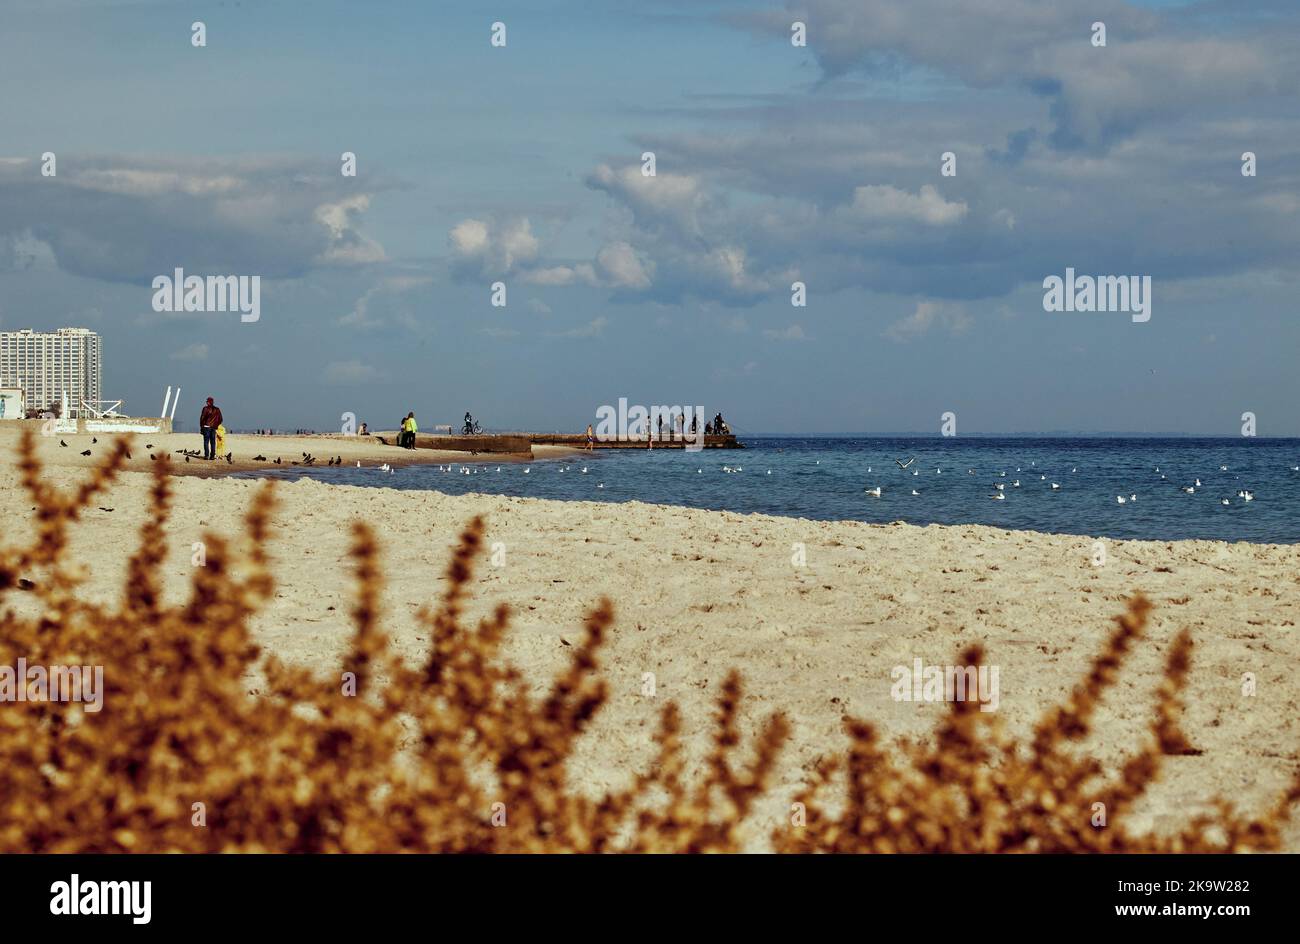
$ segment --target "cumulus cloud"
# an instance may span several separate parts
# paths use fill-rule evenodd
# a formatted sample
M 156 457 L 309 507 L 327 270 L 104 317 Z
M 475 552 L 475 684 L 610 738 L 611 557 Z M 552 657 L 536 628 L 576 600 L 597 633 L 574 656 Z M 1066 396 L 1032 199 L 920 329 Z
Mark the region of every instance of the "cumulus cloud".
M 886 336 L 896 341 L 903 342 L 909 341 L 929 333 L 934 328 L 942 329 L 954 335 L 964 334 L 970 327 L 973 321 L 960 306 L 927 300 L 918 302 L 912 313 L 889 326 L 884 332 Z
M 204 343 L 193 343 L 171 353 L 168 358 L 177 361 L 203 361 L 207 359 L 209 351 L 208 345 Z
M 572 338 L 589 338 L 601 335 L 608 324 L 608 319 L 603 316 L 599 316 L 586 324 L 575 328 L 560 332 L 554 332 L 552 336 Z
M 770 340 L 785 341 L 803 341 L 808 339 L 801 325 L 797 324 L 793 324 L 783 329 L 764 329 L 763 333 L 764 337 Z
M 376 381 L 380 376 L 379 372 L 373 367 L 355 359 L 349 360 L 331 362 L 326 368 L 324 377 L 327 383 L 339 385 L 351 385 Z
M 872 221 L 892 221 L 917 222 L 932 226 L 942 226 L 951 225 L 959 221 L 966 215 L 968 208 L 964 202 L 946 202 L 933 185 L 925 184 L 916 195 L 889 185 L 868 185 L 855 188 L 850 211 Z
M 492 278 L 509 276 L 532 263 L 538 255 L 539 242 L 532 232 L 529 220 L 525 217 L 505 220 L 499 223 L 476 219 L 465 219 L 454 226 L 448 236 L 454 266 L 462 274 L 478 277 Z
M 629 243 L 621 241 L 605 247 L 598 253 L 596 261 L 607 283 L 616 288 L 624 288 L 638 290 L 648 288 L 651 283 L 650 273 L 653 269 L 653 263 L 644 262 Z
M 369 288 L 358 298 L 350 312 L 337 319 L 337 323 L 344 326 L 366 329 L 378 328 L 384 324 L 385 320 L 372 312 L 372 303 L 375 299 L 387 296 L 400 296 L 412 291 L 425 288 L 433 283 L 432 276 L 420 275 L 397 274 L 382 277 L 377 283 Z M 398 322 L 409 325 L 411 318 L 410 311 L 400 309 L 395 312 Z
M 1206 105 L 1249 101 L 1253 96 L 1293 96 L 1300 70 L 1293 52 L 1294 41 L 1262 19 L 1260 24 L 1210 37 L 1193 11 L 1157 13 L 1120 0 L 1091 0 L 1083 16 L 1076 0 L 908 0 L 787 0 L 787 13 L 771 11 L 734 16 L 730 19 L 752 29 L 788 38 L 791 19 L 807 21 L 809 46 L 826 76 L 836 77 L 855 72 L 897 75 L 901 68 L 916 67 L 951 76 L 976 89 L 1015 88 L 1048 99 L 1054 127 L 1048 138 L 1058 147 L 1107 146 L 1145 124 L 1203 110 Z M 1097 20 L 1106 24 L 1107 46 L 1093 47 L 1090 25 Z
M 258 275 L 267 278 L 295 278 L 319 268 L 382 261 L 383 247 L 361 232 L 370 194 L 349 193 L 341 176 L 320 175 L 312 165 L 281 159 L 99 157 L 60 153 L 57 177 L 42 177 L 36 160 L 0 161 L 0 241 L 12 245 L 21 238 L 40 245 L 60 270 L 107 281 L 147 284 L 156 276 L 182 266 L 188 273 Z

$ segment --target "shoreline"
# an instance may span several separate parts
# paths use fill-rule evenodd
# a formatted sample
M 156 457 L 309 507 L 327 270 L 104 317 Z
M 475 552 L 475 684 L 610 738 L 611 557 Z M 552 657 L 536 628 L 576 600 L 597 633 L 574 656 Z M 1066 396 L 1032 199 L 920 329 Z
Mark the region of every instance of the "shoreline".
M 151 454 L 170 456 L 172 475 L 215 478 L 238 472 L 276 472 L 295 468 L 294 461 L 301 463 L 303 452 L 317 458 L 312 468 L 330 468 L 324 463 L 338 456 L 346 466 L 387 464 L 396 467 L 478 461 L 490 455 L 492 463 L 523 463 L 581 452 L 564 446 L 534 446 L 532 453 L 472 453 L 424 448 L 408 449 L 379 442 L 378 435 L 393 439 L 397 434 L 384 432 L 363 436 L 346 436 L 339 434 L 269 435 L 241 434 L 226 436 L 226 451 L 232 453 L 232 461 L 191 458 L 187 461 L 181 450 L 202 453 L 202 436 L 198 433 L 160 433 L 100 434 L 86 432 L 36 436 L 38 455 L 45 466 L 91 469 L 116 438 L 126 438 L 131 444 L 132 456 L 123 467 L 130 471 L 149 471 Z M 20 430 L 0 427 L 0 451 L 10 455 L 17 449 Z M 266 455 L 266 461 L 253 461 L 256 455 Z M 80 455 L 88 448 L 92 456 Z M 278 456 L 282 461 L 279 466 L 273 462 Z

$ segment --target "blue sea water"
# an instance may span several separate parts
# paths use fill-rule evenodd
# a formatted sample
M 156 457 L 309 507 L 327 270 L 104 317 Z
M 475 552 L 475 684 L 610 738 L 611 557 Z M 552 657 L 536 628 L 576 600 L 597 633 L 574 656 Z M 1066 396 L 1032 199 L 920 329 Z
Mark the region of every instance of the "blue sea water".
M 442 472 L 437 465 L 399 468 L 392 474 L 356 467 L 277 471 L 272 475 L 307 476 L 333 482 L 460 494 L 474 492 L 566 500 L 639 501 L 702 508 L 809 518 L 928 524 L 984 524 L 1003 528 L 1132 539 L 1207 539 L 1292 544 L 1300 539 L 1300 440 L 1253 438 L 990 438 L 748 437 L 743 450 L 611 450 L 531 463 L 499 463 L 486 456 L 470 457 Z M 994 500 L 995 484 L 1003 485 L 1004 500 Z M 1237 496 L 1243 489 L 1255 495 L 1251 502 Z M 897 464 L 912 457 L 916 460 L 907 470 Z M 865 492 L 879 485 L 879 499 Z

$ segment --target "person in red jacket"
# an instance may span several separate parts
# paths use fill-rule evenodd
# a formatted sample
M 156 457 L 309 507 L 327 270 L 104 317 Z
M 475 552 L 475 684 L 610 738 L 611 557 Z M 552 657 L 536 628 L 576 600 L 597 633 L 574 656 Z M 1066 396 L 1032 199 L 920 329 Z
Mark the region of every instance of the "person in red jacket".
M 220 408 L 214 405 L 213 397 L 208 397 L 200 415 L 200 427 L 203 439 L 204 459 L 216 459 L 216 435 L 217 427 L 223 424 L 223 418 Z

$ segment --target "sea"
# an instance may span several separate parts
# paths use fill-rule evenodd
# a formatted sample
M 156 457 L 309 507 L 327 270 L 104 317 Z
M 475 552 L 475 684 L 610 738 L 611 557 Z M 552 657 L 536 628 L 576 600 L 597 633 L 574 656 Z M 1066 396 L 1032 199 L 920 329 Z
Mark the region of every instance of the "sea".
M 1174 540 L 1189 539 L 1300 544 L 1300 439 L 1259 438 L 991 437 L 750 436 L 739 450 L 622 449 L 520 463 L 501 463 L 484 454 L 445 465 L 407 466 L 387 473 L 374 466 L 276 470 L 270 476 L 315 478 L 343 484 L 437 491 L 453 495 L 476 493 L 617 503 L 630 501 L 811 519 L 958 525 L 975 523 L 1009 529 L 1124 539 Z

